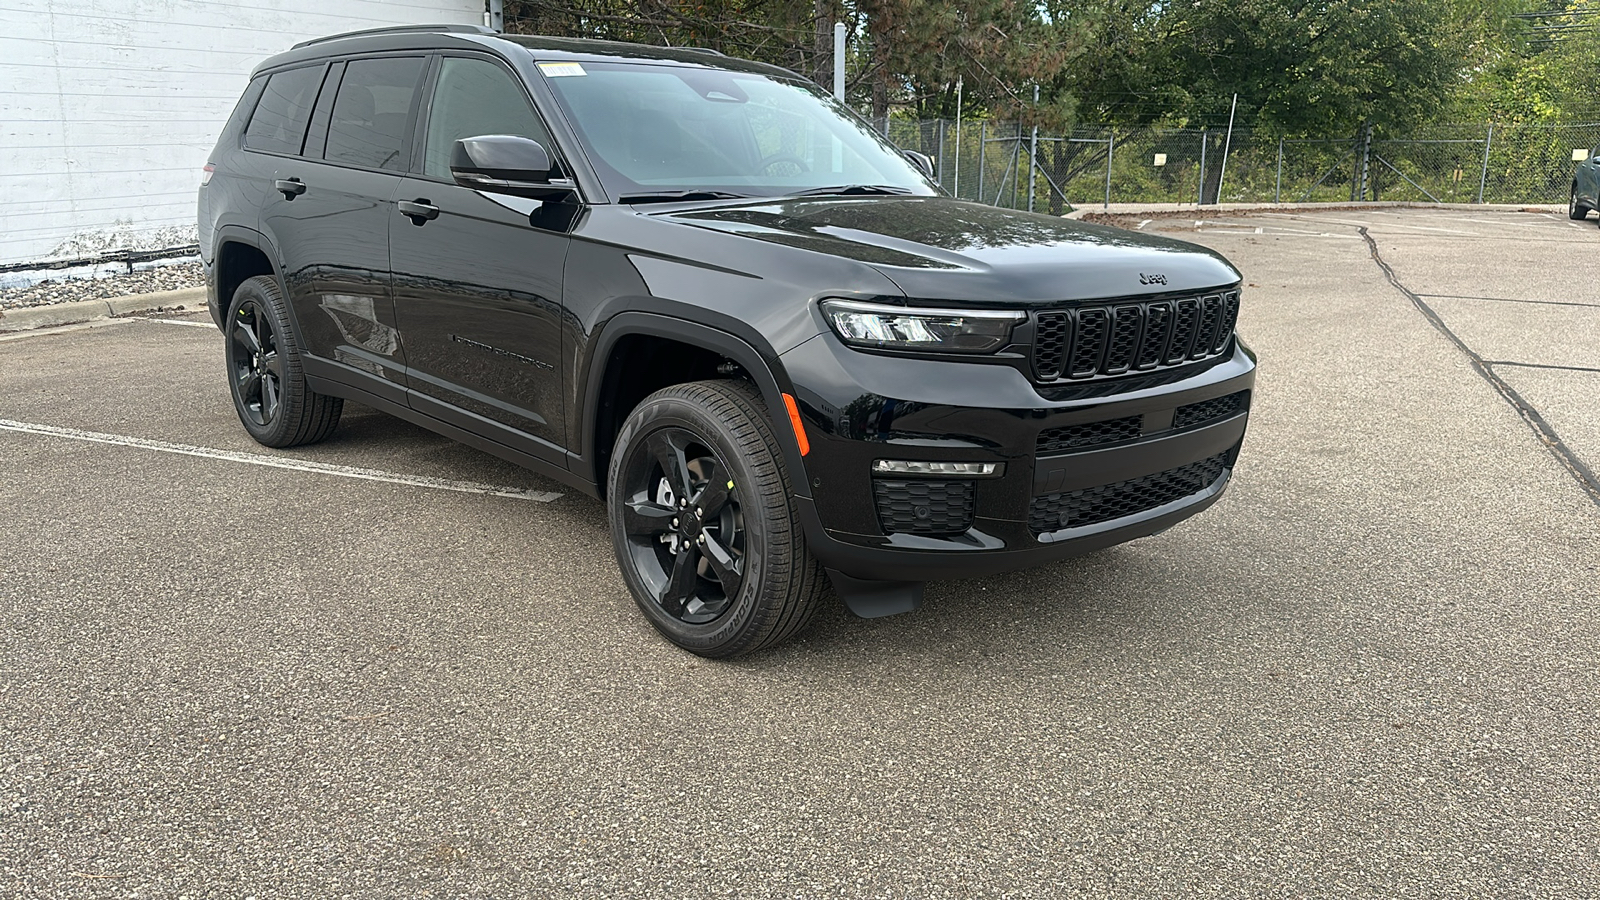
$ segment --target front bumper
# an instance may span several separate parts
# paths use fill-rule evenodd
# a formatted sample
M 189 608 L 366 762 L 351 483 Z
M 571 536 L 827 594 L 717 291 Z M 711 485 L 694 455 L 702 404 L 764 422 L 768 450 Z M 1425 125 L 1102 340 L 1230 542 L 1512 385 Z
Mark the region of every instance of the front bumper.
M 1167 529 L 1213 504 L 1226 489 L 1246 430 L 1256 366 L 1253 354 L 1236 339 L 1230 354 L 1145 381 L 1137 376 L 1081 385 L 1048 400 L 1015 367 L 882 356 L 853 351 L 825 333 L 783 354 L 812 448 L 805 460 L 805 488 L 798 500 L 811 552 L 824 566 L 862 580 L 917 581 L 983 576 L 1076 556 Z M 875 481 L 871 466 L 876 459 L 1003 463 L 1000 477 L 970 479 L 959 486 L 961 524 L 927 535 L 886 512 L 884 476 Z M 929 521 L 948 525 L 941 507 Z

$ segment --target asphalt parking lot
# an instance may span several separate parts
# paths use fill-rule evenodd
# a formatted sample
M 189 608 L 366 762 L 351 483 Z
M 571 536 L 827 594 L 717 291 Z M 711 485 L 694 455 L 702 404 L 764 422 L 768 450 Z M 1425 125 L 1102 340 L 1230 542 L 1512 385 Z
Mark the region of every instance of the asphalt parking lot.
M 1263 360 L 1251 431 L 1230 492 L 1210 511 L 1160 536 L 1015 576 L 932 585 L 918 614 L 863 622 L 832 603 L 799 642 L 730 664 L 698 660 L 661 641 L 634 609 L 612 560 L 602 506 L 561 486 L 354 405 L 329 443 L 282 453 L 254 445 L 237 423 L 221 373 L 221 338 L 194 314 L 0 338 L 0 896 L 31 897 L 531 897 L 1600 896 L 1600 330 L 1600 232 L 1554 213 L 1446 209 L 1250 213 L 1133 223 L 1217 247 L 1247 274 L 1241 330 Z

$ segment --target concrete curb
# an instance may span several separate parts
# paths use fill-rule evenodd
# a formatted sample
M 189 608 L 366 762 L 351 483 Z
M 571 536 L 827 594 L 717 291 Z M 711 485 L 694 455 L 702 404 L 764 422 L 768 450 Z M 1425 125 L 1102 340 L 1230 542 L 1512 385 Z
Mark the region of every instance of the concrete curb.
M 1364 202 L 1269 203 L 1229 203 L 1201 205 L 1193 203 L 1117 203 L 1077 207 L 1062 217 L 1070 219 L 1080 219 L 1087 215 L 1150 215 L 1167 216 L 1209 212 L 1282 212 L 1316 210 L 1405 209 L 1442 209 L 1476 211 L 1510 211 L 1565 212 L 1566 204 L 1507 204 L 1439 203 L 1400 201 L 1370 201 Z
M 16 332 L 79 323 L 103 318 L 128 315 L 160 309 L 203 306 L 206 301 L 206 289 L 202 287 L 131 295 L 103 300 L 82 301 L 42 306 L 0 310 L 0 333 Z

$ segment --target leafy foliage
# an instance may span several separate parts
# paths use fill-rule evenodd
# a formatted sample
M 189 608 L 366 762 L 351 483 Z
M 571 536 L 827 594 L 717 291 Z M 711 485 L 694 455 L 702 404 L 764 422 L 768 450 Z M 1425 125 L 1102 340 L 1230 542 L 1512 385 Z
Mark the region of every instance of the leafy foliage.
M 1059 131 L 1083 120 L 1112 125 L 1217 126 L 1226 123 L 1236 93 L 1239 120 L 1280 136 L 1352 134 L 1365 124 L 1389 133 L 1442 117 L 1544 122 L 1590 105 L 1600 85 L 1600 68 L 1593 65 L 1594 34 L 1582 26 L 1600 23 L 1600 0 L 965 0 L 955 3 L 914 0 L 583 0 L 505 0 L 508 25 L 514 31 L 710 48 L 787 67 L 828 84 L 831 80 L 832 22 L 843 21 L 851 35 L 847 63 L 850 102 L 876 118 L 896 113 L 922 119 L 954 117 L 957 81 L 963 83 L 965 115 L 988 115 Z M 1065 178 L 1074 164 L 1066 158 L 1051 166 Z M 1560 15 L 1516 18 L 1553 9 Z M 1060 147 L 1060 154 L 1079 154 L 1083 148 Z
M 1483 64 L 1455 96 L 1453 114 L 1462 120 L 1499 122 L 1509 124 L 1531 124 L 1578 120 L 1600 122 L 1600 67 L 1595 64 L 1596 49 L 1600 49 L 1600 0 L 1570 0 L 1564 4 L 1547 0 L 1526 0 L 1505 5 L 1502 28 L 1485 28 Z M 1511 18 L 1515 13 L 1534 14 L 1528 18 Z

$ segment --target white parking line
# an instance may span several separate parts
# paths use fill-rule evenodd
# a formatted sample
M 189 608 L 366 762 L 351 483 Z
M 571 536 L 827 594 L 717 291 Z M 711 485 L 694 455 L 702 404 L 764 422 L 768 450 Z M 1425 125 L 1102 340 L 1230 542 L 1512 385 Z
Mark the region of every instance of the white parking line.
M 1454 229 L 1415 225 L 1399 222 L 1387 221 L 1380 225 L 1376 222 L 1344 219 L 1329 216 L 1306 214 L 1286 214 L 1296 218 L 1306 219 L 1312 221 L 1357 226 L 1391 228 L 1401 228 L 1417 231 L 1444 234 L 1471 236 L 1476 236 L 1475 232 Z
M 1359 234 L 1324 232 L 1300 231 L 1274 225 L 1258 231 L 1245 229 L 1241 227 L 1212 227 L 1195 229 L 1195 233 L 1202 233 L 1208 236 L 1230 236 L 1239 235 L 1252 236 L 1257 234 L 1273 237 L 1307 237 L 1319 239 L 1350 240 L 1361 241 Z
M 0 342 L 14 341 L 43 336 L 47 336 L 101 328 L 132 323 L 133 319 L 103 319 L 68 325 L 42 328 L 16 332 L 0 334 Z
M 1507 219 L 1503 220 L 1498 220 L 1464 216 L 1452 217 L 1450 221 L 1465 222 L 1472 222 L 1500 226 L 1531 228 L 1548 228 L 1557 226 L 1566 220 L 1557 221 L 1545 214 L 1535 216 L 1542 221 L 1531 221 Z
M 563 496 L 560 492 L 535 491 L 397 473 L 296 459 L 230 451 L 32 423 L 0 419 L 0 430 L 106 444 L 305 472 L 466 493 L 491 495 L 538 502 L 551 502 Z
M 205 328 L 207 329 L 216 330 L 216 326 L 212 323 L 208 321 L 191 321 L 156 318 L 148 318 L 143 321 L 160 324 Z

